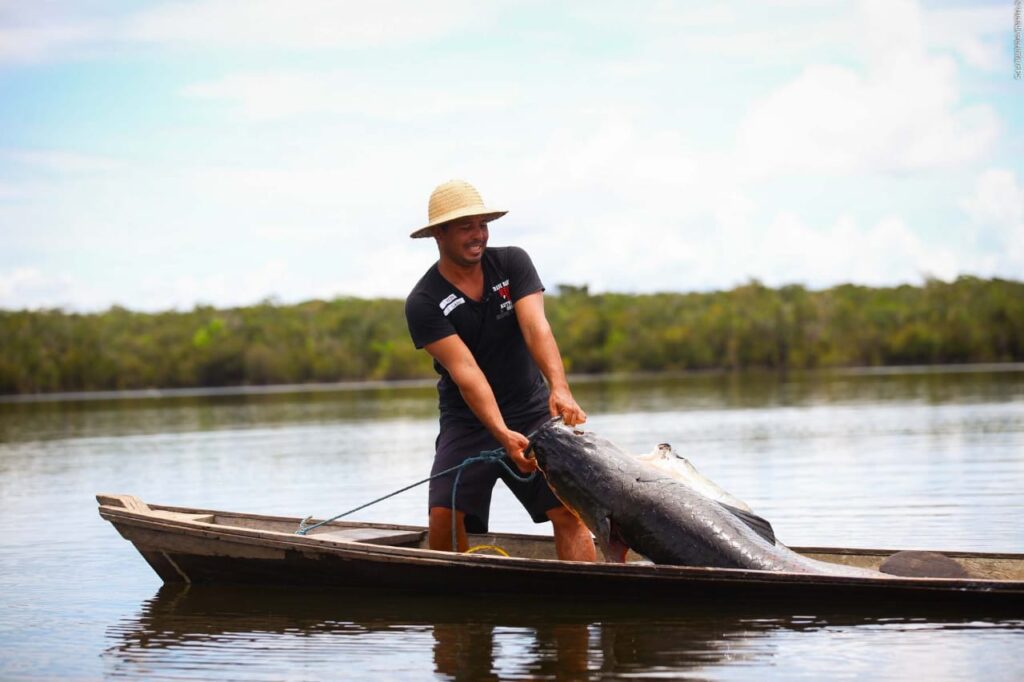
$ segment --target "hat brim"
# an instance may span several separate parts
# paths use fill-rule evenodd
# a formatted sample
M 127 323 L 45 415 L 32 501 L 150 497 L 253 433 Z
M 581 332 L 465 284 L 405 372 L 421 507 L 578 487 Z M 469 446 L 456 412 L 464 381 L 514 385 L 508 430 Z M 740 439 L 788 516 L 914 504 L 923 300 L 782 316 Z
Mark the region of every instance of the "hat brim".
M 461 218 L 473 216 L 481 216 L 488 220 L 493 220 L 499 218 L 507 213 L 507 211 L 501 210 L 496 210 L 483 207 L 468 207 L 455 210 L 442 215 L 437 218 L 429 224 L 412 232 L 410 238 L 423 238 L 432 236 L 432 228 Z

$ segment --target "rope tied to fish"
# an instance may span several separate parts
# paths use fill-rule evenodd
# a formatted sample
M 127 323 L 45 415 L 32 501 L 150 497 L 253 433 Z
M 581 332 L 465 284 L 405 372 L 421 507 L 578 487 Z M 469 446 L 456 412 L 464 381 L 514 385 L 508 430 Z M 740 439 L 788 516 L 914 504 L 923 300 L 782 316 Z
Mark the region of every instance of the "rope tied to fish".
M 457 548 L 456 499 L 459 481 L 463 470 L 470 465 L 483 462 L 490 462 L 502 466 L 512 477 L 521 482 L 528 482 L 534 478 L 536 470 L 525 476 L 513 470 L 505 460 L 506 452 L 502 447 L 491 450 L 485 450 L 474 456 L 468 458 L 458 465 L 452 467 L 337 515 L 323 521 L 313 524 L 308 524 L 312 517 L 307 517 L 300 521 L 299 528 L 295 531 L 296 535 L 306 536 L 310 531 L 356 512 L 437 478 L 454 473 L 455 477 L 452 490 L 451 506 L 452 514 L 452 546 L 454 552 Z

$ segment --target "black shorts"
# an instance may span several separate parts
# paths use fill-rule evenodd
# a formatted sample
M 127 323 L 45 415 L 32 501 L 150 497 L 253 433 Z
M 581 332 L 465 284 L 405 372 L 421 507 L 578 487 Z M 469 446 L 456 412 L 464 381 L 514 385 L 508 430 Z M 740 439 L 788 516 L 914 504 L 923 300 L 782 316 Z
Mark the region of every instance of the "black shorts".
M 538 470 L 529 482 L 524 483 L 514 478 L 497 462 L 484 461 L 471 464 L 463 469 L 459 481 L 455 503 L 456 510 L 464 512 L 466 529 L 469 533 L 483 533 L 488 531 L 489 510 L 493 487 L 500 477 L 537 523 L 548 521 L 547 511 L 560 507 L 561 503 L 548 486 L 542 473 Z M 431 475 L 444 471 L 483 451 L 496 449 L 501 446 L 481 424 L 448 424 L 441 430 L 436 442 L 436 450 Z M 457 471 L 431 480 L 429 484 L 429 507 L 452 508 L 452 489 Z M 510 424 L 509 427 L 525 435 L 530 433 L 551 417 L 546 410 L 521 424 Z M 502 460 L 513 472 L 523 475 L 507 455 Z

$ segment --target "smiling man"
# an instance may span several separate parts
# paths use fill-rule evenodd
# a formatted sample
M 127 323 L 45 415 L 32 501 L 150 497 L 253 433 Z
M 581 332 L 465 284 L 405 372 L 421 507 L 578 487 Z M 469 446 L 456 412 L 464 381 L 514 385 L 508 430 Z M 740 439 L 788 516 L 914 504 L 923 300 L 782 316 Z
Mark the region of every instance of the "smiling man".
M 544 312 L 542 284 L 527 253 L 518 247 L 488 247 L 489 223 L 507 212 L 486 207 L 477 191 L 466 181 L 453 180 L 437 187 L 429 198 L 428 224 L 410 234 L 414 238 L 434 237 L 440 257 L 415 286 L 406 301 L 406 316 L 413 342 L 432 356 L 439 376 L 440 433 L 437 439 L 432 474 L 448 469 L 485 450 L 503 447 L 508 461 L 524 473 L 537 469 L 535 462 L 524 455 L 528 433 L 552 416 L 561 416 L 568 426 L 584 422 L 587 416 L 571 395 L 559 351 Z M 481 462 L 463 469 L 455 502 L 459 552 L 467 548 L 466 532 L 487 532 L 491 492 L 500 476 L 538 524 L 551 520 L 559 559 L 594 561 L 596 552 L 590 533 L 577 517 L 560 503 L 539 474 L 526 484 L 509 475 L 502 466 Z M 429 544 L 432 549 L 451 550 L 451 514 L 453 474 L 431 480 L 429 495 Z

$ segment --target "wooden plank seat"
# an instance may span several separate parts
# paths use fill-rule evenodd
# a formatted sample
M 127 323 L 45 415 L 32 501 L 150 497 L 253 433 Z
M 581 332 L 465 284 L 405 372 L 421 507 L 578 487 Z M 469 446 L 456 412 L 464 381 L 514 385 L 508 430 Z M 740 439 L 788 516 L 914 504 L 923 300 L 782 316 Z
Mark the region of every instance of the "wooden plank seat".
M 388 545 L 394 545 L 415 544 L 420 542 L 424 535 L 425 531 L 413 531 L 397 529 L 393 530 L 365 527 L 353 527 L 351 528 L 319 528 L 312 531 L 306 536 L 319 539 L 350 541 L 373 544 Z
M 149 515 L 161 518 L 172 520 L 188 521 L 195 522 L 213 524 L 215 523 L 215 516 L 212 514 L 194 514 L 164 510 L 150 509 Z

